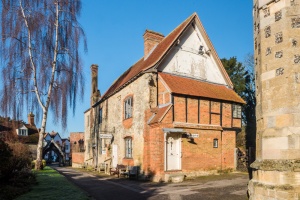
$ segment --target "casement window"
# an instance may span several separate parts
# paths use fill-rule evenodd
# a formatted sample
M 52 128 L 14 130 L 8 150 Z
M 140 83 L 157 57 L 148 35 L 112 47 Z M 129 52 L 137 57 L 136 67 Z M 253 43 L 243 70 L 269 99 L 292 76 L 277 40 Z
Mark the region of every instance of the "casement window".
M 99 116 L 98 120 L 98 123 L 101 124 L 102 122 L 102 107 L 101 109 L 100 107 L 99 112 L 98 118 Z
M 242 110 L 241 105 L 235 104 L 232 105 L 233 111 L 233 118 L 241 118 L 241 116 Z
M 125 140 L 125 158 L 132 158 L 132 138 L 130 137 L 126 137 Z
M 132 110 L 133 104 L 133 100 L 132 96 L 127 98 L 126 98 L 124 102 L 124 119 L 127 119 L 132 117 Z
M 213 148 L 218 148 L 218 139 L 214 139 L 213 142 Z
M 25 129 L 19 129 L 19 135 L 23 136 L 27 136 L 27 130 Z

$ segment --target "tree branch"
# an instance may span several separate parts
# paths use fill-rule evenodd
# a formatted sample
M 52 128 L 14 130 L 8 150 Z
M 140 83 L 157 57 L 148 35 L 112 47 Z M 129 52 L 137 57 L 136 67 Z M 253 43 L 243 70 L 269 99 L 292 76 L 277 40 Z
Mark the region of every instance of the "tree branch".
M 34 83 L 35 93 L 37 97 L 37 99 L 43 110 L 44 110 L 45 107 L 42 102 L 40 96 L 39 91 L 37 85 L 36 68 L 35 64 L 33 60 L 32 48 L 31 41 L 31 32 L 28 23 L 21 0 L 19 2 L 22 14 L 25 24 L 27 28 L 28 34 L 28 50 L 29 56 L 33 71 L 33 79 Z

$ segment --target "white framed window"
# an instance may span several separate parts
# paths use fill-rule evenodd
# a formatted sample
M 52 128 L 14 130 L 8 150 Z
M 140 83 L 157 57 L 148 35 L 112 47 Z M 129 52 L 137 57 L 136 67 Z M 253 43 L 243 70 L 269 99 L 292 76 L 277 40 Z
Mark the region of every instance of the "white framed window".
M 27 136 L 27 130 L 25 129 L 19 129 L 19 135 L 23 136 Z
M 233 114 L 233 118 L 241 118 L 242 110 L 242 109 L 241 105 L 237 104 L 233 104 L 232 106 L 233 112 L 232 110 Z
M 126 137 L 125 140 L 125 158 L 132 158 L 132 138 L 130 137 Z
M 124 102 L 124 119 L 127 119 L 132 117 L 132 111 L 133 103 L 133 99 L 131 95 L 130 97 L 126 98 Z
M 215 138 L 213 141 L 213 148 L 218 148 L 218 139 Z

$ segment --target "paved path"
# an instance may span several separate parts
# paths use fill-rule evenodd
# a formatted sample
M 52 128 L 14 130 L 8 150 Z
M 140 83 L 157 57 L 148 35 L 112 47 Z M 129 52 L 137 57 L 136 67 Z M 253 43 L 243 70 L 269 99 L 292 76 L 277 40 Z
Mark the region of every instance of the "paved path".
M 228 175 L 214 176 L 199 178 L 198 179 L 185 181 L 181 183 L 158 183 L 135 181 L 122 178 L 118 179 L 118 178 L 109 176 L 99 177 L 86 172 L 78 171 L 71 168 L 59 167 L 52 167 L 65 176 L 76 185 L 88 193 L 92 198 L 102 200 L 128 200 L 141 200 L 145 199 L 152 200 L 199 200 L 203 199 L 242 200 L 248 199 L 246 194 L 247 188 L 248 178 L 247 174 L 235 173 Z

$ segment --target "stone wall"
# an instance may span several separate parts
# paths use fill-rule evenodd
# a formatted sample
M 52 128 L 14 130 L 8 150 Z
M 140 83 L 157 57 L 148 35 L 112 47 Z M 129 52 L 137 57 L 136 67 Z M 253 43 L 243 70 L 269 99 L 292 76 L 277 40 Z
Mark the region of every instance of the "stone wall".
M 300 89 L 299 85 L 300 49 L 300 0 L 254 0 L 254 38 L 256 83 L 256 93 L 257 105 L 256 109 L 257 125 L 257 143 L 256 156 L 257 160 L 251 165 L 254 171 L 252 179 L 249 184 L 250 199 L 298 199 L 300 187 L 299 180 L 299 174 L 297 165 L 291 164 L 300 162 L 300 120 L 299 122 L 300 112 L 299 95 Z
M 152 101 L 156 98 L 150 97 L 156 94 L 151 88 L 153 83 L 149 80 L 157 80 L 151 76 L 153 75 L 148 73 L 141 76 L 136 80 L 128 85 L 118 92 L 114 94 L 97 106 L 94 110 L 102 107 L 103 113 L 102 123 L 96 125 L 99 133 L 108 134 L 112 134 L 114 139 L 104 139 L 98 138 L 98 147 L 100 147 L 105 151 L 98 150 L 98 164 L 105 162 L 109 167 L 114 164 L 137 165 L 143 168 L 144 150 L 144 128 L 145 110 L 149 109 L 151 105 L 157 103 Z M 128 97 L 132 97 L 133 103 L 132 117 L 124 120 L 124 100 Z M 132 158 L 125 158 L 125 137 L 132 137 Z M 117 147 L 117 155 L 113 155 L 113 144 L 116 149 Z M 113 163 L 116 158 L 117 163 Z

